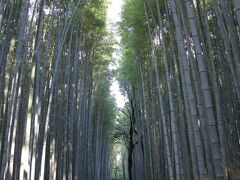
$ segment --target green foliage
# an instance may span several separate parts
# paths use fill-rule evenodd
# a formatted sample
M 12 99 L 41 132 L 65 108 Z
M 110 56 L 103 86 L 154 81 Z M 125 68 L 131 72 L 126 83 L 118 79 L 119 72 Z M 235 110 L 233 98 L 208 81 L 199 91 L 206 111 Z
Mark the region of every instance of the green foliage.
M 112 134 L 112 130 L 114 126 L 114 122 L 116 114 L 116 106 L 115 99 L 111 96 L 110 91 L 110 85 L 111 85 L 110 81 L 107 77 L 100 82 L 99 82 L 98 86 L 97 86 L 95 95 L 97 100 L 96 103 L 96 105 L 100 105 L 102 115 L 101 113 L 101 115 L 103 118 L 103 120 L 105 131 L 109 131 L 108 132 L 110 136 Z
M 147 24 L 144 10 L 144 6 L 143 1 L 135 0 L 126 0 L 123 9 L 122 17 L 123 21 L 120 25 L 120 31 L 122 39 L 122 43 L 124 48 L 127 49 L 130 47 L 134 47 L 136 49 L 135 53 L 137 53 L 144 54 L 149 44 L 149 39 L 148 37 Z
M 118 144 L 118 143 L 125 144 L 126 148 L 128 146 L 129 136 L 130 121 L 128 111 L 128 104 L 126 104 L 124 108 L 117 113 L 116 121 L 114 127 L 113 139 L 113 143 Z
M 121 36 L 122 40 L 121 40 L 123 52 L 119 70 L 118 71 L 118 79 L 120 83 L 120 86 L 123 92 L 127 90 L 128 92 L 131 88 L 135 88 L 139 76 L 137 72 L 138 72 L 138 68 L 137 63 L 141 62 L 142 63 L 147 62 L 150 60 L 147 55 L 151 53 L 151 45 L 149 39 L 147 24 L 147 20 L 145 15 L 144 6 L 144 1 L 134 0 L 126 0 L 123 7 L 122 18 L 123 19 L 120 24 L 119 29 Z

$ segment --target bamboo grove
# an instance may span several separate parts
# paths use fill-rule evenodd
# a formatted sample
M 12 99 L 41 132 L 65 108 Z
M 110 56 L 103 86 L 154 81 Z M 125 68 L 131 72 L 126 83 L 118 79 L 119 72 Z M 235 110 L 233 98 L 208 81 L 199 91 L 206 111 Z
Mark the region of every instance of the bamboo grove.
M 0 0 L 0 179 L 24 179 L 107 180 L 112 179 L 139 180 L 237 180 L 240 176 L 240 43 L 240 0 L 125 0 L 122 9 L 122 19 L 118 26 L 121 39 L 120 67 L 114 72 L 109 68 L 116 45 L 112 36 L 107 27 L 107 9 L 109 1 L 105 0 Z M 115 101 L 110 92 L 113 74 L 118 79 L 121 90 L 128 100 L 124 108 L 117 110 Z M 119 142 L 124 144 L 121 161 L 122 169 L 122 177 L 117 177 L 117 170 L 114 177 L 114 163 L 119 163 L 114 157 L 114 146 Z
M 239 142 L 240 98 L 240 46 L 239 42 L 240 16 L 240 1 L 235 0 L 125 0 L 120 28 L 123 55 L 118 72 L 118 77 L 122 90 L 127 96 L 129 100 L 125 112 L 129 126 L 127 136 L 116 131 L 116 137 L 127 138 L 126 151 L 128 155 L 123 157 L 123 173 L 124 179 L 132 179 L 139 180 L 143 179 L 152 180 L 164 179 L 177 180 L 200 180 L 228 179 L 237 180 L 240 176 L 240 146 Z
M 115 107 L 114 100 L 110 97 L 110 74 L 107 67 L 111 59 L 111 40 L 106 31 L 106 17 L 107 1 L 86 0 L 82 0 L 0 0 L 0 117 L 0 137 L 1 141 L 0 150 L 0 179 L 12 179 L 16 180 L 23 179 L 99 179 L 106 180 L 110 178 L 110 164 L 109 156 L 111 148 L 110 139 L 112 122 L 115 114 Z

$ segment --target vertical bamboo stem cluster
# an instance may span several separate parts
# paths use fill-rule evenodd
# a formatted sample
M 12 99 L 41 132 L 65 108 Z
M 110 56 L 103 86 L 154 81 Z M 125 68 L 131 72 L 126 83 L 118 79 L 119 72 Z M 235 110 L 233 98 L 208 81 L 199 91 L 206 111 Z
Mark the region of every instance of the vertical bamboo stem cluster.
M 135 105 L 135 112 L 140 112 L 133 127 L 138 133 L 134 135 L 136 140 L 143 136 L 143 146 L 138 143 L 133 151 L 132 161 L 143 162 L 142 166 L 133 162 L 133 166 L 140 167 L 145 174 L 154 173 L 148 178 L 159 179 L 233 179 L 239 176 L 239 158 L 236 154 L 240 151 L 239 140 L 239 125 L 238 121 L 240 117 L 239 80 L 239 5 L 238 1 L 232 0 L 225 1 L 221 0 L 206 1 L 180 0 L 152 0 L 148 1 L 126 0 L 122 15 L 123 21 L 119 28 L 122 36 L 123 56 L 119 77 L 123 89 L 135 95 L 132 101 L 140 106 Z M 136 159 L 142 153 L 142 160 Z M 148 156 L 148 150 L 152 153 L 152 157 Z M 133 169 L 131 174 L 138 173 Z M 145 128 L 139 124 L 146 124 Z M 145 160 L 151 158 L 151 162 Z M 142 122 L 141 117 L 145 117 Z M 154 161 L 153 165 L 149 164 Z M 146 179 L 145 177 L 139 179 Z
M 68 1 L 23 0 L 17 1 L 1 1 L 0 6 L 0 128 L 1 147 L 0 152 L 0 179 L 86 179 L 110 179 L 110 153 L 111 147 L 110 142 L 112 122 L 115 114 L 115 107 L 114 100 L 110 98 L 110 74 L 107 68 L 111 58 L 110 39 L 106 34 L 106 1 L 97 2 L 80 0 Z

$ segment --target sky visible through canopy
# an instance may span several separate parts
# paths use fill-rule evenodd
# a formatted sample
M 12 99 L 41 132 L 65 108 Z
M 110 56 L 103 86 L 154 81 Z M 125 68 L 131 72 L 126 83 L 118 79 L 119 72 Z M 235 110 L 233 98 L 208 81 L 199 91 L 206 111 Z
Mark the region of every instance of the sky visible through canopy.
M 109 5 L 107 14 L 108 20 L 108 29 L 114 34 L 114 38 L 119 42 L 120 42 L 120 37 L 116 30 L 116 25 L 121 19 L 121 11 L 123 3 L 123 1 L 121 0 L 110 0 L 110 5 Z M 123 108 L 124 104 L 125 104 L 125 100 L 124 96 L 120 93 L 119 86 L 119 85 L 116 79 L 113 79 L 112 81 L 111 90 L 111 94 L 115 97 L 117 105 L 119 108 Z M 113 53 L 113 57 L 115 61 L 115 62 L 111 64 L 109 68 L 112 69 L 116 69 L 118 66 L 117 60 L 119 59 L 121 55 L 118 50 L 119 50 L 120 47 L 119 46 L 115 46 L 116 51 Z

